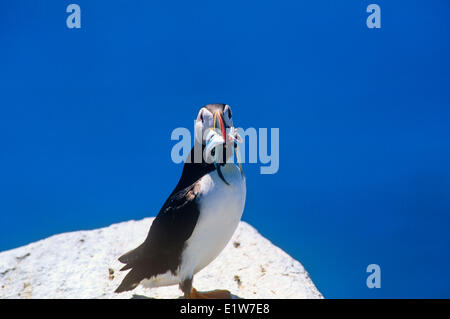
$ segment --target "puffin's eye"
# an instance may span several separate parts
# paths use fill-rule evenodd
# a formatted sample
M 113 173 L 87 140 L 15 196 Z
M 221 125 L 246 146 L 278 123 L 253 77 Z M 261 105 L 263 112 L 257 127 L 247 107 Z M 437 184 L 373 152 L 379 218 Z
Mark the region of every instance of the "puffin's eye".
M 233 118 L 232 117 L 232 113 L 230 108 L 228 108 L 228 111 L 229 119 Z

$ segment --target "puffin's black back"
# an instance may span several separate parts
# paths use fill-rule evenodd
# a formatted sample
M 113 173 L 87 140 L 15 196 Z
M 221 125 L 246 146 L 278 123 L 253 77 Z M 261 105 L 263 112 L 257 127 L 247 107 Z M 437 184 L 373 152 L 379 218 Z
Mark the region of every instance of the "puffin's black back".
M 188 155 L 187 159 L 185 162 L 183 169 L 182 174 L 178 183 L 174 190 L 167 200 L 169 200 L 172 195 L 178 191 L 189 186 L 193 184 L 200 179 L 200 178 L 216 169 L 213 164 L 209 164 L 205 162 L 202 155 L 201 162 L 195 164 L 194 157 L 194 151 L 195 147 L 201 148 L 202 154 L 205 148 L 205 144 L 200 146 L 197 142 Z
M 181 260 L 181 256 L 185 242 L 191 235 L 196 225 L 200 213 L 196 201 L 199 189 L 198 180 L 215 169 L 214 165 L 206 163 L 203 159 L 201 163 L 194 163 L 194 147 L 189 154 L 190 162 L 188 160 L 184 165 L 182 175 L 177 185 L 162 207 L 159 213 L 153 222 L 146 239 L 140 246 L 120 257 L 119 261 L 126 264 L 121 270 L 131 269 L 115 292 L 120 292 L 134 289 L 142 280 L 159 274 L 163 274 L 170 270 L 175 275 Z M 202 153 L 204 149 L 204 145 L 202 145 Z

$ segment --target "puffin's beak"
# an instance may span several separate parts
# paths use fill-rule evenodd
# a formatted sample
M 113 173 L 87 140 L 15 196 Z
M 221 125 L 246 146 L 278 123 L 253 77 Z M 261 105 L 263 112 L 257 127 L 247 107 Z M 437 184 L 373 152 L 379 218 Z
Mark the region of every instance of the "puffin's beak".
M 222 135 L 222 136 L 225 142 L 227 140 L 226 135 L 226 130 L 222 117 L 223 114 L 222 113 L 218 113 L 218 117 L 221 131 Z

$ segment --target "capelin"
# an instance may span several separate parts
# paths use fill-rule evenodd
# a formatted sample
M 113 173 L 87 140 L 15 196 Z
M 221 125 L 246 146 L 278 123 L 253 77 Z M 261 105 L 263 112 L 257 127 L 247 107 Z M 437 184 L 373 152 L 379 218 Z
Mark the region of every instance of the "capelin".
M 217 149 L 219 145 L 220 146 L 225 144 L 225 142 L 221 135 L 217 133 L 217 132 L 213 130 L 209 130 L 209 132 L 207 132 L 206 139 L 206 146 L 204 152 L 204 158 L 207 163 L 219 162 L 219 157 L 221 152 Z
M 236 156 L 237 164 L 238 162 L 240 172 L 242 177 L 244 177 L 244 172 L 242 166 L 241 160 L 240 158 L 240 154 L 238 146 L 236 142 L 234 142 L 234 152 Z
M 215 167 L 219 176 L 223 182 L 227 185 L 230 185 L 225 179 L 221 171 L 221 166 L 216 162 L 214 162 Z

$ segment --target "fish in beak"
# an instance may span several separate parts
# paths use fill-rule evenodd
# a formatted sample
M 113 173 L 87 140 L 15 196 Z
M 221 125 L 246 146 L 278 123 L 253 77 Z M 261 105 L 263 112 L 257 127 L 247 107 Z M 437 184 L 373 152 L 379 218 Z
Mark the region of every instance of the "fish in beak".
M 222 135 L 218 134 L 215 130 L 211 130 L 207 133 L 206 140 L 207 142 L 205 150 L 206 157 L 205 160 L 209 163 L 213 163 L 217 171 L 219 176 L 225 184 L 230 185 L 225 179 L 221 171 L 220 157 L 223 156 L 223 150 L 220 149 L 226 144 L 225 140 Z
M 213 163 L 217 170 L 219 177 L 228 185 L 230 184 L 225 179 L 221 171 L 221 166 L 225 163 L 227 156 L 224 157 L 224 152 L 227 152 L 228 147 L 233 145 L 237 156 L 241 173 L 243 176 L 243 171 L 238 154 L 237 143 L 243 142 L 235 127 L 226 127 L 223 120 L 221 112 L 214 113 L 214 123 L 212 128 L 207 133 L 205 139 L 206 143 L 205 154 L 205 160 L 209 163 Z

